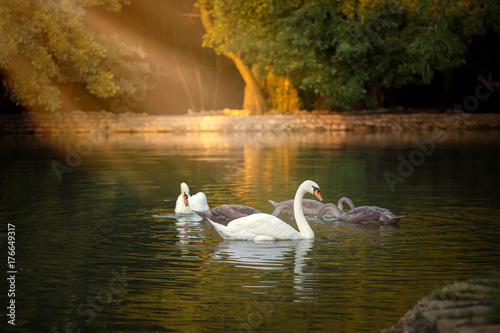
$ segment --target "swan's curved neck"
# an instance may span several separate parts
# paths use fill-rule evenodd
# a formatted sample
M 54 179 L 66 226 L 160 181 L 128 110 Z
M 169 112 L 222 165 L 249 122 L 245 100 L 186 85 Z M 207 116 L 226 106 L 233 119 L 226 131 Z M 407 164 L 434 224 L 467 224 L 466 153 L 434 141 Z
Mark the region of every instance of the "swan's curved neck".
M 352 210 L 356 208 L 352 200 L 346 197 L 341 197 L 343 198 L 340 198 L 337 205 L 340 210 L 340 211 L 344 212 L 343 205 L 345 202 L 350 208 Z
M 287 208 L 289 209 L 286 204 L 280 203 L 282 204 L 277 205 L 275 208 L 275 209 L 271 214 L 271 215 L 278 216 L 280 215 L 281 211 L 286 210 Z
M 297 225 L 300 232 L 304 237 L 310 239 L 314 238 L 314 232 L 305 218 L 303 211 L 302 203 L 303 197 L 306 192 L 302 185 L 300 186 L 296 193 L 294 200 L 294 214 Z
M 326 203 L 323 208 L 319 211 L 318 215 L 319 217 L 323 217 L 324 215 L 328 214 L 333 211 L 333 213 L 337 218 L 341 218 L 344 213 L 344 212 L 339 209 L 336 205 L 331 203 Z

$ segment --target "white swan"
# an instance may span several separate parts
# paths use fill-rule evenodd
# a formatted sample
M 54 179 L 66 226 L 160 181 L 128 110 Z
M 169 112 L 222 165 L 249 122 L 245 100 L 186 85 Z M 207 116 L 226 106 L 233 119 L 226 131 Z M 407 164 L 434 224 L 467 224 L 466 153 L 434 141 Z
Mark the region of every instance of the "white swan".
M 302 208 L 302 201 L 303 197 L 306 192 L 312 193 L 322 201 L 319 187 L 314 181 L 306 180 L 299 187 L 295 196 L 294 212 L 295 218 L 299 231 L 296 230 L 287 223 L 272 215 L 263 213 L 255 214 L 233 220 L 226 226 L 220 224 L 209 220 L 222 238 L 236 240 L 270 241 L 279 240 L 304 239 L 314 239 L 314 233 L 304 216 Z
M 209 208 L 206 195 L 202 192 L 198 192 L 196 195 L 190 196 L 189 188 L 187 184 L 183 182 L 180 186 L 181 193 L 177 199 L 175 209 L 175 214 L 192 214 L 193 210 L 200 211 L 204 211 L 209 210 Z

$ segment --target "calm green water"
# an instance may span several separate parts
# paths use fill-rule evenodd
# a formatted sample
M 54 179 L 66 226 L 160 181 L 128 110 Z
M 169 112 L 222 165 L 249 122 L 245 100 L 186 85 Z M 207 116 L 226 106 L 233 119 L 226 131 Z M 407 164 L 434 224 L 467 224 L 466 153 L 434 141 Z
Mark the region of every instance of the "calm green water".
M 15 226 L 16 326 L 7 325 L 7 291 L 2 291 L 2 326 L 13 332 L 159 332 L 175 331 L 206 332 L 238 331 L 269 332 L 283 331 L 377 332 L 392 325 L 424 295 L 446 283 L 500 270 L 500 173 L 500 135 L 496 132 L 481 133 L 465 132 L 449 135 L 430 152 L 430 133 L 412 134 L 301 133 L 287 134 L 117 135 L 107 138 L 93 137 L 5 137 L 0 139 L 0 214 L 4 263 L 6 259 L 7 222 Z M 325 202 L 336 202 L 340 196 L 349 196 L 358 205 L 377 205 L 408 216 L 396 226 L 375 227 L 354 225 L 333 220 L 309 219 L 317 238 L 313 241 L 264 243 L 222 241 L 216 232 L 199 220 L 172 216 L 180 182 L 188 182 L 192 193 L 206 192 L 211 208 L 223 204 L 245 204 L 269 213 L 273 210 L 267 199 L 278 201 L 292 198 L 299 184 L 307 178 L 319 183 Z M 392 191 L 385 177 L 386 171 L 401 177 Z M 408 161 L 411 157 L 414 163 L 412 171 L 400 166 L 401 159 Z M 429 155 L 416 152 L 421 142 L 427 142 Z

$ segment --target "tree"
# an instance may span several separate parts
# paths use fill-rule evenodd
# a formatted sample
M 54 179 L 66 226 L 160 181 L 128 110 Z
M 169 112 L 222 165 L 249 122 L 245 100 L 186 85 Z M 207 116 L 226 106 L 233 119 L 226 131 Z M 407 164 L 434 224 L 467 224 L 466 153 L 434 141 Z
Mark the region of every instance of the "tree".
M 333 0 L 300 1 L 296 0 L 277 3 L 271 0 L 238 1 L 213 1 L 211 9 L 215 24 L 213 31 L 205 36 L 204 43 L 222 52 L 237 53 L 245 63 L 259 65 L 262 72 L 268 67 L 277 75 L 289 75 L 302 90 L 313 92 L 328 105 L 341 109 L 349 109 L 356 105 L 375 106 L 380 102 L 382 89 L 413 84 L 429 84 L 437 72 L 443 72 L 463 65 L 470 36 L 484 34 L 490 30 L 500 34 L 500 4 L 495 0 L 474 1 L 470 0 L 413 1 L 391 0 L 360 1 L 354 0 L 337 1 Z
M 140 47 L 131 46 L 119 40 L 116 35 L 111 36 L 95 33 L 87 28 L 82 21 L 87 9 L 94 6 L 103 6 L 106 10 L 117 11 L 129 0 L 56 0 L 50 1 L 28 0 L 3 0 L 0 4 L 0 70 L 2 70 L 3 83 L 14 100 L 19 104 L 26 107 L 41 107 L 52 111 L 61 108 L 60 92 L 57 86 L 74 83 L 83 84 L 89 92 L 101 98 L 107 98 L 126 93 L 132 93 L 143 83 L 135 78 L 140 74 L 148 71 L 148 65 L 139 59 L 146 56 Z
M 210 0 L 198 0 L 195 5 L 200 11 L 202 23 L 206 31 L 202 45 L 212 47 L 220 54 L 222 54 L 231 59 L 234 63 L 245 83 L 243 108 L 248 110 L 253 114 L 259 115 L 264 113 L 266 109 L 266 105 L 265 100 L 259 85 L 259 81 L 255 76 L 250 65 L 243 61 L 242 55 L 238 52 L 231 49 L 230 44 L 231 39 L 238 35 L 231 27 L 236 22 L 242 13 L 229 10 L 226 8 L 224 2 L 218 2 Z

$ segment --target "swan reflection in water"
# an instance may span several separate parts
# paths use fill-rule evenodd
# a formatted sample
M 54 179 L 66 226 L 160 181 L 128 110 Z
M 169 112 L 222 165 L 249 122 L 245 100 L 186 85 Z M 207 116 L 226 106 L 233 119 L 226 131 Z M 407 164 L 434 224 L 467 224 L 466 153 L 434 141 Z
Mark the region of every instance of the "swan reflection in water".
M 175 224 L 177 232 L 178 243 L 182 245 L 201 242 L 206 238 L 205 231 L 205 227 L 202 222 L 203 218 L 193 213 L 193 214 L 175 217 L 176 221 Z
M 284 271 L 282 276 L 276 281 L 257 281 L 259 284 L 249 285 L 244 285 L 241 287 L 254 288 L 260 288 L 264 287 L 273 288 L 279 286 L 281 290 L 287 283 L 286 279 L 290 275 L 284 272 L 291 269 L 290 265 L 293 264 L 293 280 L 291 283 L 294 289 L 295 302 L 314 302 L 317 298 L 314 287 L 317 283 L 313 279 L 314 273 L 307 273 L 307 253 L 313 248 L 313 240 L 302 239 L 304 240 L 296 240 L 272 242 L 252 242 L 225 240 L 217 245 L 213 254 L 212 258 L 218 261 L 230 263 L 236 268 L 252 269 L 270 271 Z M 263 287 L 262 283 L 266 283 Z
M 206 238 L 205 233 L 206 226 L 203 222 L 203 218 L 193 212 L 192 214 L 179 214 L 157 215 L 153 215 L 153 217 L 158 218 L 171 218 L 175 219 L 175 225 L 177 233 L 178 242 L 182 245 L 193 243 L 201 242 Z

